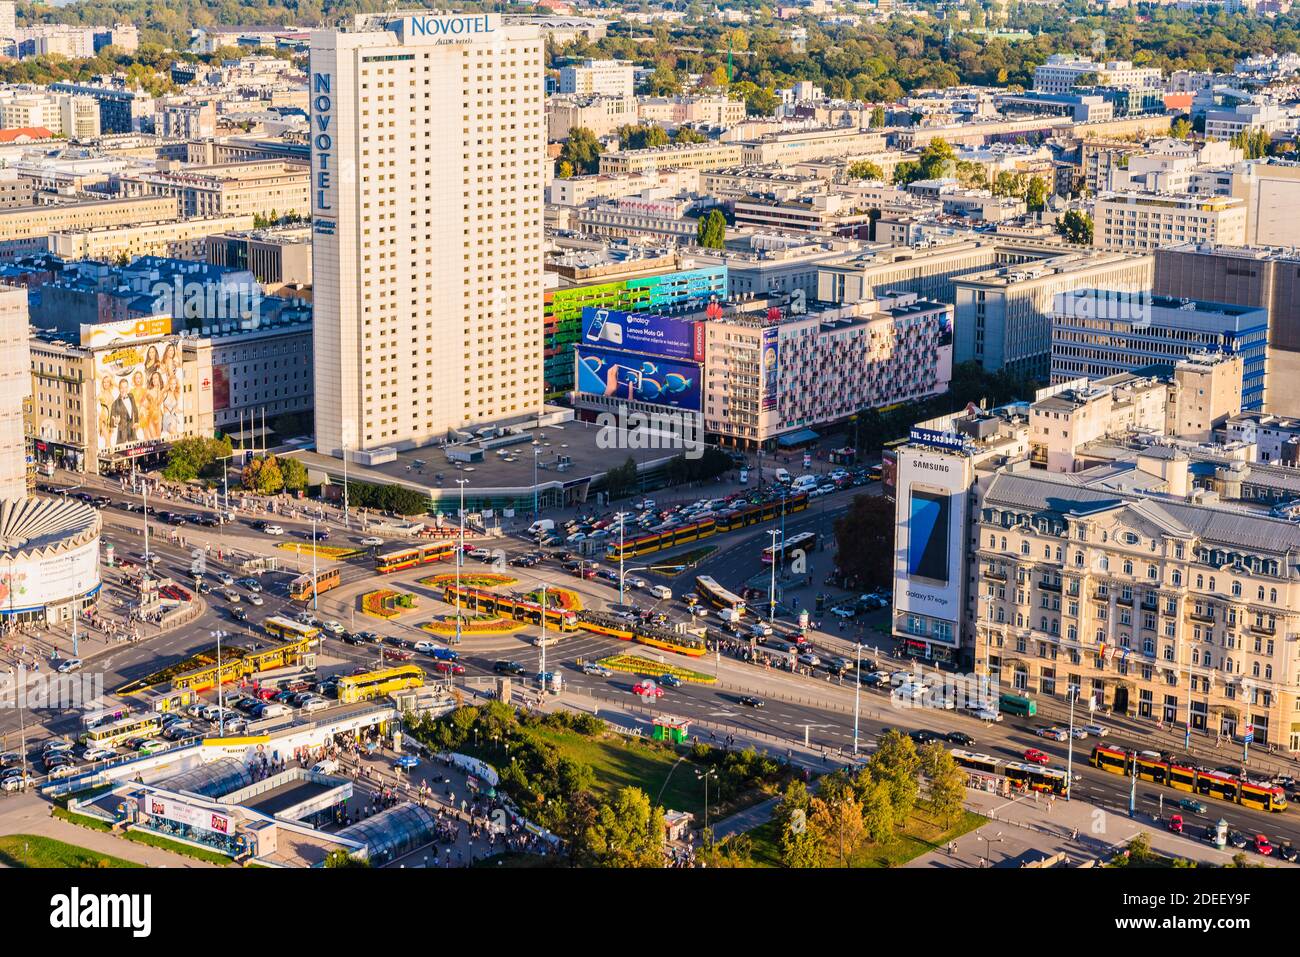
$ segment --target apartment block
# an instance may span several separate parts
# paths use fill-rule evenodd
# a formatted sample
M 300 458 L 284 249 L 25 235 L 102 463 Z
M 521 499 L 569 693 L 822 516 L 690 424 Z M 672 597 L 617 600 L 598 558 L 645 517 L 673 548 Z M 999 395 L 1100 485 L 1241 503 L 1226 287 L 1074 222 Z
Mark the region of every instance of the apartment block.
M 1104 250 L 1133 253 L 1148 253 L 1159 247 L 1192 242 L 1240 245 L 1245 243 L 1247 214 L 1245 201 L 1231 197 L 1202 197 L 1191 195 L 1138 192 L 1102 193 L 1097 200 L 1094 213 L 1094 247 Z

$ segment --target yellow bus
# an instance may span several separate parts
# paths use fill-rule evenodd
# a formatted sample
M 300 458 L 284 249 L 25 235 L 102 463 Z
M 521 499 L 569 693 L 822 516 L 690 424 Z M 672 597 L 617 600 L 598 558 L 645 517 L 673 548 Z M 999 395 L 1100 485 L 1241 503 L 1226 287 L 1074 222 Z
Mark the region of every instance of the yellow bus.
M 342 677 L 338 683 L 338 698 L 341 703 L 353 703 L 383 696 L 395 691 L 421 687 L 425 680 L 424 671 L 417 665 L 404 665 L 361 674 Z
M 161 733 L 162 729 L 160 716 L 156 714 L 141 714 L 105 724 L 87 730 L 81 734 L 79 739 L 84 745 L 112 748 L 133 737 L 151 737 Z
M 319 627 L 302 624 L 280 616 L 270 616 L 264 622 L 264 628 L 268 634 L 286 641 L 293 641 L 304 640 L 309 642 L 317 640 L 321 633 Z
M 318 571 L 314 576 L 310 573 L 299 576 L 290 583 L 289 592 L 291 599 L 299 601 L 305 601 L 323 592 L 339 586 L 341 582 L 341 570 L 338 566 Z
M 696 592 L 709 603 L 720 609 L 731 609 L 738 615 L 743 615 L 746 607 L 743 599 L 722 587 L 716 580 L 708 576 L 698 576 L 696 580 Z

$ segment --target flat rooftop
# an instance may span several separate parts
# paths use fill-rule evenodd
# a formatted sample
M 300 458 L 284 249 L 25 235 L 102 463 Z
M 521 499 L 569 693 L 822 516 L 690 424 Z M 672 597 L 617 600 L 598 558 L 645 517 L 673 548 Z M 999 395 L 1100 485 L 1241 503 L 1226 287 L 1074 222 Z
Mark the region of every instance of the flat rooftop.
M 247 807 L 272 816 L 332 790 L 330 786 L 304 779 L 285 782 L 272 789 L 240 802 L 241 806 Z

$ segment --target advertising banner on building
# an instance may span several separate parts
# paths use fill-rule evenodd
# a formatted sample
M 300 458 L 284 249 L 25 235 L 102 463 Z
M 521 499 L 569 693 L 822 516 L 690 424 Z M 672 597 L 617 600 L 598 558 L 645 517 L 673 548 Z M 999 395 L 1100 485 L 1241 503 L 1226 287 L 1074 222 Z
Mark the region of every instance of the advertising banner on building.
M 761 407 L 765 411 L 777 408 L 779 400 L 779 331 L 777 326 L 769 326 L 762 331 L 762 398 Z
M 152 316 L 135 319 L 101 323 L 80 325 L 80 343 L 83 347 L 98 348 L 125 344 L 167 335 L 172 332 L 172 318 L 168 316 Z
M 208 809 L 150 795 L 146 795 L 141 798 L 141 810 L 153 818 L 159 818 L 187 825 L 196 829 L 225 835 L 229 835 L 232 830 L 228 815 Z
M 895 572 L 895 627 L 908 636 L 934 643 L 955 645 L 958 640 L 963 588 L 964 546 L 969 459 L 962 455 L 909 445 L 897 449 L 894 469 L 897 524 Z
M 91 592 L 100 583 L 98 541 L 93 541 L 69 550 L 17 560 L 8 565 L 0 566 L 0 607 L 17 612 L 40 608 Z
M 676 361 L 581 345 L 575 346 L 576 381 L 579 392 L 683 409 L 697 412 L 701 411 L 701 368 L 697 363 Z
M 650 314 L 624 312 L 619 310 L 584 307 L 582 314 L 582 342 L 587 345 L 629 350 L 657 357 L 702 361 L 704 356 L 704 329 L 700 322 Z
M 173 441 L 183 436 L 185 429 L 185 388 L 181 340 L 176 336 L 147 341 L 112 345 L 94 353 L 94 372 L 97 385 L 99 451 L 102 457 L 132 447 Z

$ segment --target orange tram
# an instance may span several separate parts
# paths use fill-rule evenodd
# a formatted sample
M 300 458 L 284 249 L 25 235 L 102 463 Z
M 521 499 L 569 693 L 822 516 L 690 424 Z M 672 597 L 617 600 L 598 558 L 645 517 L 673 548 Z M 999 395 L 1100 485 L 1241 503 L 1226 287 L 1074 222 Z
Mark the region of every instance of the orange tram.
M 1288 805 L 1284 789 L 1278 786 L 1259 784 L 1237 776 L 1220 772 L 1199 770 L 1193 766 L 1170 762 L 1117 748 L 1099 745 L 1093 748 L 1089 763 L 1101 770 L 1120 775 L 1136 775 L 1139 779 L 1188 793 L 1193 793 L 1231 802 L 1247 807 L 1274 812 L 1284 812 Z

